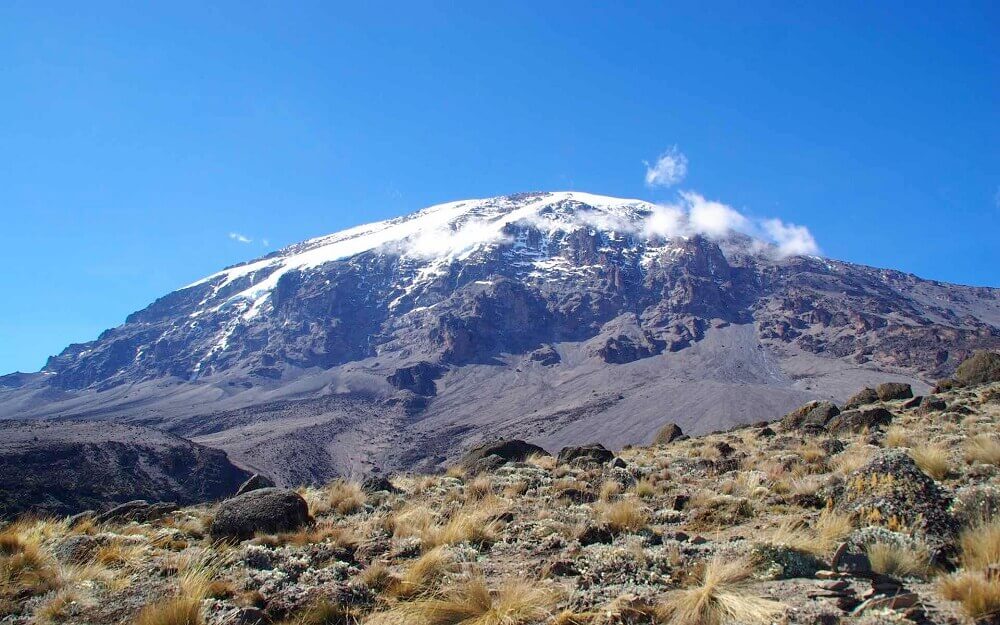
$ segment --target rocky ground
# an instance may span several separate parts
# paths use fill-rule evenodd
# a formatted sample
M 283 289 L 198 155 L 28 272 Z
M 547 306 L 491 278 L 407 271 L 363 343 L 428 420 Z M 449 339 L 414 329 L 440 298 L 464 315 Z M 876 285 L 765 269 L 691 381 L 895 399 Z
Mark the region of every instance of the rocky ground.
M 556 458 L 525 442 L 505 441 L 474 450 L 444 474 L 395 476 L 292 490 L 273 488 L 263 481 L 246 485 L 244 493 L 217 504 L 183 508 L 135 503 L 96 515 L 16 521 L 0 531 L 0 623 L 116 623 L 207 625 L 269 623 L 459 624 L 751 623 L 1000 623 L 1000 388 L 998 355 L 959 369 L 959 382 L 945 382 L 931 395 L 915 398 L 907 385 L 889 384 L 863 391 L 844 406 L 814 401 L 778 420 L 692 438 L 667 425 L 652 446 L 627 448 L 614 455 L 600 446 L 566 449 Z

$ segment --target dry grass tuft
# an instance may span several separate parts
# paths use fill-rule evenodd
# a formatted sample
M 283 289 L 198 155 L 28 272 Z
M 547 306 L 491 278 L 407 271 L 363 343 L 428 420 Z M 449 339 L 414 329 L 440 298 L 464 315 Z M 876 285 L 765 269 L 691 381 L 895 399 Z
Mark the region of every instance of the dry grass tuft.
M 366 622 L 375 625 L 387 625 L 401 623 L 417 623 L 424 625 L 515 625 L 539 622 L 552 616 L 557 597 L 555 593 L 529 580 L 508 581 L 494 591 L 490 590 L 483 579 L 477 577 L 458 584 L 442 595 L 419 599 L 401 604 L 389 611 L 374 615 Z
M 854 444 L 849 446 L 842 452 L 833 457 L 831 464 L 834 470 L 841 474 L 848 474 L 862 467 L 870 461 L 874 452 L 873 448 L 865 445 Z
M 645 499 L 655 498 L 661 494 L 661 490 L 653 480 L 649 478 L 644 478 L 636 482 L 634 489 L 635 496 Z
M 949 576 L 942 579 L 939 583 L 939 590 L 943 597 L 949 600 L 961 602 L 964 611 L 972 618 L 979 622 L 989 622 L 988 618 L 1000 614 L 1000 575 L 983 572 L 966 572 Z
M 441 581 L 446 574 L 455 570 L 455 563 L 450 553 L 442 546 L 433 549 L 424 554 L 411 565 L 396 582 L 389 581 L 385 590 L 390 594 L 402 598 L 413 597 L 431 591 L 437 583 Z
M 615 533 L 632 533 L 643 529 L 649 525 L 650 515 L 647 509 L 635 499 L 628 498 L 611 503 L 604 503 L 597 508 L 599 522 Z
M 534 453 L 527 458 L 526 462 L 538 468 L 550 471 L 556 468 L 557 464 L 557 459 L 551 455 Z
M 695 576 L 699 585 L 674 592 L 659 606 L 658 613 L 665 622 L 678 625 L 723 625 L 727 624 L 762 625 L 770 623 L 783 613 L 784 605 L 777 601 L 758 597 L 752 594 L 748 587 L 752 572 L 750 565 L 746 561 L 734 560 L 724 560 L 717 558 L 706 563 L 700 575 Z
M 203 625 L 203 620 L 200 614 L 200 600 L 192 598 L 183 597 L 170 599 L 149 605 L 142 609 L 135 621 L 135 625 Z
M 877 573 L 894 576 L 927 579 L 934 575 L 935 570 L 930 561 L 928 550 L 922 547 L 914 548 L 877 542 L 867 546 L 866 551 L 871 562 L 872 570 Z
M 987 434 L 980 434 L 970 438 L 967 442 L 964 456 L 966 461 L 970 463 L 980 463 L 985 464 L 1000 465 L 1000 440 Z
M 910 449 L 909 454 L 910 456 L 921 470 L 934 479 L 939 480 L 943 479 L 951 472 L 951 468 L 949 454 L 946 448 L 936 445 L 921 445 Z
M 978 524 L 971 527 L 962 532 L 960 539 L 961 553 L 961 561 L 964 568 L 968 570 L 985 570 L 989 567 L 1000 565 L 1000 518 L 995 518 L 991 521 Z
M 910 438 L 908 429 L 898 425 L 894 425 L 887 429 L 884 441 L 885 447 L 911 447 L 912 443 Z
M 327 502 L 329 509 L 338 514 L 343 515 L 353 514 L 361 510 L 364 506 L 367 500 L 366 496 L 359 483 L 343 480 L 336 480 L 326 487 Z
M 355 609 L 325 600 L 321 600 L 310 607 L 296 619 L 287 623 L 287 625 L 356 625 L 360 619 L 360 615 Z

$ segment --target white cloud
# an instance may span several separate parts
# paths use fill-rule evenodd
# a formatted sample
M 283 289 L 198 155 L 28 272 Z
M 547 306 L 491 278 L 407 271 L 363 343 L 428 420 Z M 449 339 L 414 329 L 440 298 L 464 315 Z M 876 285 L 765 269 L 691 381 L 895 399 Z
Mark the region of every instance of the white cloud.
M 761 224 L 765 232 L 774 243 L 780 256 L 799 255 L 813 255 L 818 254 L 819 248 L 813 236 L 806 227 L 793 224 L 786 224 L 779 219 L 766 219 Z
M 230 239 L 239 243 L 248 244 L 252 242 L 252 239 L 240 233 L 236 232 L 231 232 L 227 235 Z
M 694 232 L 704 234 L 711 237 L 722 237 L 733 231 L 747 233 L 751 230 L 751 224 L 749 220 L 736 210 L 729 206 L 720 202 L 707 200 L 698 193 L 688 191 L 680 193 L 687 205 L 690 225 Z
M 685 155 L 674 146 L 659 156 L 654 164 L 644 161 L 646 167 L 645 182 L 649 187 L 668 187 L 678 184 L 686 177 L 688 160 Z
M 647 237 L 654 237 L 669 238 L 684 234 L 687 220 L 684 210 L 676 206 L 662 205 L 656 207 L 644 223 L 643 234 Z

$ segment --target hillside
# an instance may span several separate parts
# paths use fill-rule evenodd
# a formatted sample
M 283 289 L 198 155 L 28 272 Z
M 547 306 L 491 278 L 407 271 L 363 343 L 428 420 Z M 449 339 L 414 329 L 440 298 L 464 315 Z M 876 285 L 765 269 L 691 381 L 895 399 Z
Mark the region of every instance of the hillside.
M 442 475 L 401 474 L 362 483 L 341 480 L 296 491 L 263 488 L 216 504 L 186 508 L 133 521 L 106 513 L 101 519 L 25 520 L 0 530 L 0 619 L 3 623 L 290 624 L 638 624 L 997 623 L 1000 595 L 995 567 L 1000 563 L 1000 382 L 965 383 L 919 398 L 903 385 L 887 385 L 861 393 L 847 406 L 812 403 L 772 424 L 757 424 L 692 438 L 666 427 L 656 444 L 610 452 L 598 446 L 565 450 L 557 458 L 513 440 L 473 451 Z

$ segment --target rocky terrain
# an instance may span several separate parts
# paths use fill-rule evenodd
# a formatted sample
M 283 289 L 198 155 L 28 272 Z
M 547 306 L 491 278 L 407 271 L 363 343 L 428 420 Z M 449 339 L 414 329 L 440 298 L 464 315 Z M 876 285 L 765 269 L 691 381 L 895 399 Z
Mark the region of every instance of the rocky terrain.
M 179 437 L 140 426 L 103 422 L 0 421 L 0 518 L 10 518 L 25 511 L 40 514 L 70 514 L 136 499 L 145 499 L 189 504 L 222 498 L 233 493 L 250 474 L 232 464 L 224 452 L 195 444 Z
M 468 450 L 442 474 L 403 473 L 287 490 L 254 477 L 236 495 L 215 504 L 175 509 L 141 502 L 70 518 L 28 518 L 0 528 L 0 623 L 159 624 L 386 624 L 487 625 L 653 623 L 699 624 L 1000 623 L 1000 354 L 984 352 L 965 362 L 930 394 L 916 395 L 907 384 L 886 383 L 861 390 L 842 403 L 811 401 L 775 420 L 689 438 L 678 425 L 663 422 L 653 444 L 611 452 L 595 440 L 551 454 L 527 441 L 496 440 Z
M 1000 347 L 1000 290 L 937 283 L 901 273 L 811 256 L 787 256 L 774 246 L 735 232 L 703 234 L 683 222 L 664 228 L 665 208 L 644 202 L 565 191 L 454 202 L 297 244 L 263 258 L 224 270 L 162 297 L 89 343 L 68 346 L 38 373 L 0 376 L 0 418 L 110 420 L 156 428 L 226 452 L 234 463 L 289 486 L 381 471 L 434 470 L 455 461 L 461 450 L 490 438 L 521 437 L 550 451 L 596 439 L 613 449 L 650 442 L 667 419 L 694 435 L 768 418 L 811 400 L 843 401 L 860 386 L 888 380 L 908 383 L 921 394 L 975 350 Z

